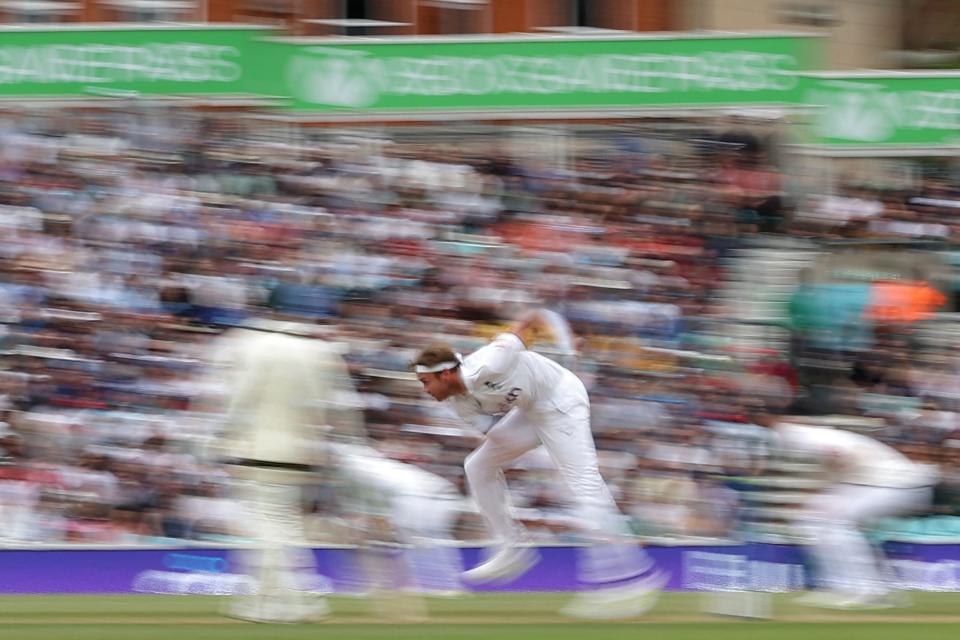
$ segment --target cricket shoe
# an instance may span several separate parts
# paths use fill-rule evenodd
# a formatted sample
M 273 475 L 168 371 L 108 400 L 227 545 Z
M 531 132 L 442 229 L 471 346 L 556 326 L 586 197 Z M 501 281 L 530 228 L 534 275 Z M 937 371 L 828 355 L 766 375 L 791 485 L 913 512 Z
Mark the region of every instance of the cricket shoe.
M 596 620 L 612 620 L 638 617 L 646 613 L 656 605 L 662 590 L 670 577 L 665 573 L 657 571 L 643 579 L 624 585 L 579 593 L 560 611 L 563 615 L 576 618 Z
M 894 592 L 890 593 L 853 595 L 829 591 L 814 591 L 794 600 L 796 604 L 820 608 L 838 610 L 876 610 L 910 606 L 910 600 L 905 594 Z
M 463 572 L 462 579 L 466 582 L 472 584 L 503 583 L 512 581 L 527 571 L 539 562 L 540 557 L 538 552 L 532 548 L 508 545 L 504 545 L 487 560 L 474 568 Z
M 869 594 L 864 594 L 846 598 L 837 602 L 833 608 L 841 610 L 876 610 L 896 608 L 910 606 L 910 602 L 909 597 L 904 594 L 893 592 L 891 593 Z
M 252 606 L 227 606 L 222 613 L 227 617 L 246 622 L 265 624 L 297 624 L 321 622 L 328 618 L 331 612 L 329 605 L 325 600 L 320 600 L 307 607 L 283 608 Z
M 822 608 L 834 608 L 835 603 L 850 597 L 841 593 L 827 590 L 812 590 L 797 597 L 792 600 L 794 604 L 807 607 Z

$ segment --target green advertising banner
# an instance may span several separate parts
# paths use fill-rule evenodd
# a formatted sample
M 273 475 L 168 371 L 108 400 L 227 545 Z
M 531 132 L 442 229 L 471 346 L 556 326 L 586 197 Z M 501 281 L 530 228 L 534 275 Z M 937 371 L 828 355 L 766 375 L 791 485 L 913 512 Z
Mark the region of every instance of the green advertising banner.
M 816 108 L 805 142 L 836 147 L 864 148 L 960 146 L 960 72 L 882 72 L 838 73 L 811 74 L 803 79 L 802 102 Z
M 592 109 L 637 109 L 661 107 L 699 107 L 795 104 L 799 98 L 798 72 L 813 69 L 817 38 L 805 36 L 678 36 L 668 37 L 527 38 L 517 39 L 391 41 L 343 43 L 278 38 L 255 62 L 266 93 L 287 97 L 287 108 L 301 111 L 367 113 L 438 111 L 442 110 L 529 111 Z
M 250 25 L 225 27 L 206 25 L 194 28 L 184 25 L 158 27 L 125 25 L 114 29 L 104 25 L 73 28 L 58 24 L 56 29 L 0 28 L 0 98 L 25 97 L 90 97 L 118 92 L 147 95 L 240 95 L 257 92 L 256 79 L 250 76 L 251 61 L 256 49 L 265 46 L 260 39 L 270 32 Z

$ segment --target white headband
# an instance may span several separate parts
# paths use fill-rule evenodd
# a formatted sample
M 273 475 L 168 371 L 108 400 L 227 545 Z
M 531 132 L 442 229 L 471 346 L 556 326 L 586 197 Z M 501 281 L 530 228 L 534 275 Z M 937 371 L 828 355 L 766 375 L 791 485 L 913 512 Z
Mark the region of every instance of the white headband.
M 460 353 L 455 353 L 455 361 L 445 361 L 432 366 L 427 366 L 419 364 L 415 366 L 415 373 L 434 373 L 454 368 L 462 363 L 462 357 Z

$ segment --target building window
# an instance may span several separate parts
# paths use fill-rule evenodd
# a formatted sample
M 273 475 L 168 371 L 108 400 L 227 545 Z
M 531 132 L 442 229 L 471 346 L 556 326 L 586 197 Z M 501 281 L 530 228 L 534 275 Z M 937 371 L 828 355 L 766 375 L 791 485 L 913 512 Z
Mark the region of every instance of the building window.
M 429 33 L 454 35 L 459 34 L 472 34 L 487 33 L 491 31 L 489 22 L 490 14 L 490 8 L 488 0 L 420 0 L 420 6 L 428 10 L 426 30 Z
M 68 2 L 60 0 L 2 0 L 0 4 L 0 8 L 9 23 L 56 23 L 63 22 L 68 14 L 81 8 L 80 4 L 76 2 Z
M 838 22 L 835 8 L 832 4 L 811 2 L 782 2 L 776 7 L 778 22 L 813 27 L 830 27 Z
M 282 28 L 288 26 L 288 21 L 293 15 L 293 6 L 294 0 L 237 0 L 233 14 L 233 19 L 238 22 L 273 26 Z
M 569 26 L 586 30 L 593 29 L 632 30 L 631 23 L 633 11 L 625 0 L 562 0 L 570 5 L 567 9 L 570 19 Z
M 571 13 L 572 19 L 571 26 L 587 27 L 594 26 L 591 22 L 590 12 L 588 8 L 588 2 L 584 0 L 571 0 L 573 7 Z
M 238 6 L 239 13 L 249 13 L 254 14 L 258 13 L 275 14 L 290 14 L 292 9 L 292 4 L 291 0 L 241 0 Z
M 893 52 L 896 65 L 911 68 L 942 68 L 955 69 L 960 67 L 960 4 L 952 0 L 900 0 L 900 49 Z
M 345 0 L 345 18 L 352 20 L 367 19 L 371 17 L 367 13 L 367 4 L 366 0 Z
M 196 7 L 194 0 L 101 0 L 101 3 L 110 8 L 115 12 L 119 20 L 126 22 L 155 22 L 168 21 L 172 22 L 185 20 L 192 15 Z

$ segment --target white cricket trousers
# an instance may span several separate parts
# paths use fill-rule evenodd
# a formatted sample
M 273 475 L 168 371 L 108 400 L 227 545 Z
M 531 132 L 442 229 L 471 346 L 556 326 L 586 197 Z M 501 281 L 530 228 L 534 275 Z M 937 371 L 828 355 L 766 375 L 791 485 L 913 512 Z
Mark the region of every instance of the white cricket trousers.
M 932 488 L 896 488 L 843 484 L 839 484 L 811 499 L 801 513 L 799 527 L 811 538 L 811 549 L 822 587 L 851 596 L 865 596 L 880 595 L 891 590 L 886 574 L 885 560 L 880 549 L 873 547 L 861 531 L 861 527 L 882 518 L 907 514 L 929 505 L 932 495 Z
M 524 537 L 523 527 L 511 517 L 503 468 L 526 452 L 543 445 L 560 473 L 572 499 L 576 520 L 580 529 L 594 544 L 586 548 L 578 559 L 578 577 L 582 582 L 597 586 L 639 578 L 652 569 L 652 563 L 643 549 L 625 538 L 628 528 L 599 471 L 596 451 L 590 425 L 590 409 L 586 391 L 579 379 L 571 375 L 554 393 L 555 402 L 547 409 L 532 411 L 511 410 L 489 430 L 482 445 L 467 457 L 464 466 L 471 493 L 488 528 L 494 537 L 507 544 L 515 543 Z
M 238 486 L 238 495 L 245 508 L 246 520 L 241 525 L 245 535 L 253 541 L 252 547 L 238 552 L 239 565 L 258 583 L 256 593 L 232 596 L 227 608 L 231 614 L 250 619 L 278 622 L 306 621 L 322 616 L 328 609 L 322 594 L 316 592 L 317 575 L 312 551 L 306 544 L 302 499 L 302 487 L 295 483 L 284 483 L 256 480 L 244 480 Z

